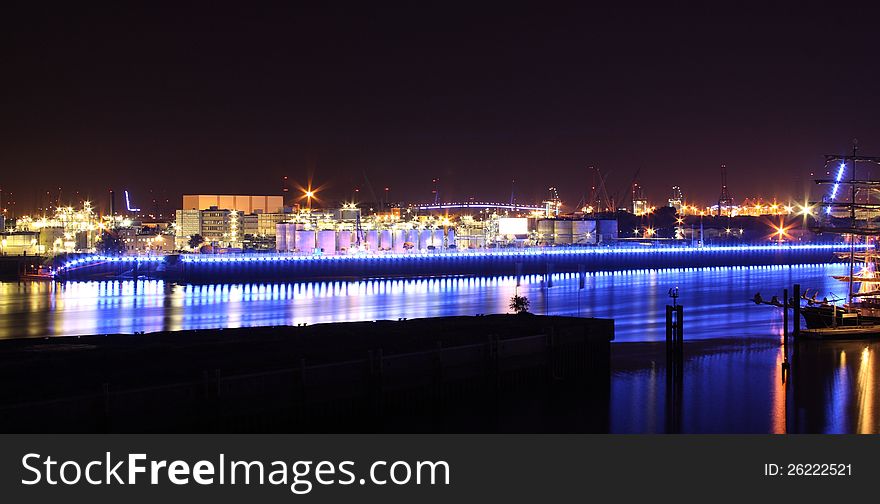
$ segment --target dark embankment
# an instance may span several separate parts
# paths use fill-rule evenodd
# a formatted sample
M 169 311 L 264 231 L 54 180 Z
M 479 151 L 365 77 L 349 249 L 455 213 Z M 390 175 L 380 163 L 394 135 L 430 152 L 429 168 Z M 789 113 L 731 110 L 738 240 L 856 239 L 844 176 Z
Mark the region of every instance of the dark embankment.
M 7 432 L 591 432 L 607 430 L 610 342 L 613 338 L 613 320 L 525 315 L 491 315 L 483 316 L 330 324 L 301 327 L 269 327 L 46 339 L 0 341 L 0 428 Z

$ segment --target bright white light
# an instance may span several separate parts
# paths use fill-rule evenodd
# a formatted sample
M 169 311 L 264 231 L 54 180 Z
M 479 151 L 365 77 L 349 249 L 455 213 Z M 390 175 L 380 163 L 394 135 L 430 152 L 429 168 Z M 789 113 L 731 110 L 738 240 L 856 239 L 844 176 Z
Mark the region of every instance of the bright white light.
M 131 205 L 129 193 L 126 189 L 124 192 L 126 203 L 127 210 L 131 212 L 138 212 L 142 210 L 139 208 L 133 208 Z

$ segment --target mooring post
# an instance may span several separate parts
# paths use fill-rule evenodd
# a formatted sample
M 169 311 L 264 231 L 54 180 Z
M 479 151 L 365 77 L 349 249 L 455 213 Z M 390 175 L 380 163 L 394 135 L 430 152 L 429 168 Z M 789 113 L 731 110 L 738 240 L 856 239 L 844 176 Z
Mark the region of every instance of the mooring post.
M 673 306 L 666 305 L 666 354 L 667 358 L 666 375 L 666 410 L 667 432 L 674 433 L 680 432 L 681 426 L 681 412 L 683 389 L 683 307 L 677 303 Z
M 677 356 L 680 366 L 683 365 L 683 305 L 676 305 L 676 324 L 677 346 Z
M 666 305 L 666 354 L 667 366 L 671 365 L 672 359 L 673 330 L 673 320 L 672 315 L 673 311 L 673 307 Z
M 794 303 L 793 310 L 793 329 L 792 336 L 796 341 L 800 336 L 800 329 L 801 307 L 800 299 L 801 297 L 800 288 L 800 284 L 793 284 L 793 297 Z
M 788 293 L 788 289 L 784 289 L 783 292 L 783 346 L 787 345 L 788 333 L 788 322 L 789 316 L 788 312 L 789 304 Z
M 783 307 L 784 311 L 783 324 L 783 360 L 780 364 L 781 379 L 783 384 L 786 383 L 788 363 L 787 361 L 788 357 L 788 341 L 789 337 L 788 324 L 788 309 L 789 305 L 788 290 L 784 288 L 783 293 Z M 799 301 L 795 299 L 794 301 L 796 305 L 799 305 Z

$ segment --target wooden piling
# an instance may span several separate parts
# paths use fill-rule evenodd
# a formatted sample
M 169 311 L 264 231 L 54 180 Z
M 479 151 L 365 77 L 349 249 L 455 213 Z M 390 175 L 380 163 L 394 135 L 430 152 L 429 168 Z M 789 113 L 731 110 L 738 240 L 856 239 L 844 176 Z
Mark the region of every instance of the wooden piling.
M 786 347 L 789 333 L 788 329 L 789 325 L 789 317 L 788 310 L 789 306 L 788 289 L 784 289 L 783 292 L 783 345 Z
M 681 425 L 683 385 L 683 307 L 679 305 L 672 306 L 666 305 L 666 312 L 666 427 L 668 433 L 677 433 L 681 431 Z

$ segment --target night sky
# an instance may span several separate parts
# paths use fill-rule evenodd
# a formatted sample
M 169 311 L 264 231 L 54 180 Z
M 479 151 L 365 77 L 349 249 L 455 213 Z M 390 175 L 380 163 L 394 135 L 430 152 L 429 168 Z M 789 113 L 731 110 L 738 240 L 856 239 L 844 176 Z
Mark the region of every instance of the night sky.
M 442 198 L 509 200 L 513 178 L 520 202 L 544 198 L 547 186 L 557 186 L 565 203 L 576 204 L 593 182 L 589 164 L 609 173 L 608 191 L 623 195 L 636 172 L 654 203 L 665 201 L 672 185 L 681 185 L 687 198 L 707 203 L 719 196 L 720 163 L 728 165 L 730 190 L 738 201 L 748 196 L 803 197 L 811 172 L 821 170 L 823 154 L 848 150 L 857 136 L 864 154 L 880 154 L 877 13 L 851 8 L 720 9 L 716 6 L 619 10 L 553 7 L 545 2 L 526 7 L 480 8 L 411 2 L 410 7 L 301 8 L 288 1 L 275 9 L 244 2 L 230 10 L 205 1 L 180 8 L 179 2 L 92 6 L 29 3 L 3 7 L 0 136 L 0 186 L 15 194 L 17 214 L 44 203 L 46 191 L 62 187 L 65 201 L 78 192 L 103 202 L 107 188 L 129 189 L 144 208 L 151 197 L 168 198 L 176 208 L 181 193 L 280 193 L 282 175 L 305 184 L 310 173 L 325 199 L 346 199 L 358 185 L 363 199 L 370 199 L 365 175 L 378 195 L 390 186 L 392 199 L 430 201 L 433 178 L 440 177 Z

